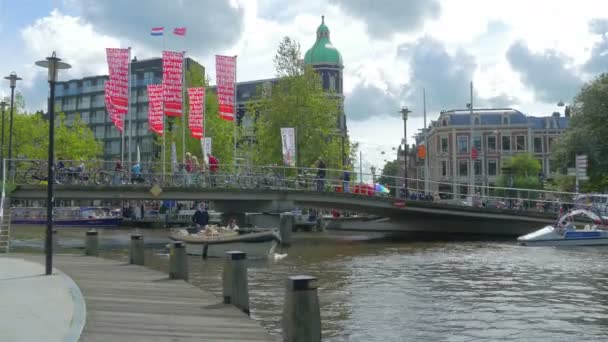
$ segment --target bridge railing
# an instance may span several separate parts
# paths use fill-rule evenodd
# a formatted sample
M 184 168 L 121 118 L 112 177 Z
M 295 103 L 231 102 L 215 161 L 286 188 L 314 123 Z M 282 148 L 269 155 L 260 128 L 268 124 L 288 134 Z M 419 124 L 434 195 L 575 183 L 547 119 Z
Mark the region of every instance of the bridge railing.
M 425 192 L 423 179 L 407 178 L 408 188 L 404 189 L 405 177 L 383 177 L 390 181 L 381 187 L 376 184 L 377 175 L 367 173 L 361 174 L 346 170 L 332 169 L 302 168 L 274 165 L 218 165 L 214 168 L 190 166 L 179 163 L 169 163 L 145 162 L 127 164 L 123 163 L 119 165 L 117 161 L 97 160 L 86 161 L 74 160 L 59 160 L 55 167 L 55 183 L 66 185 L 92 185 L 112 187 L 131 186 L 150 186 L 157 184 L 162 187 L 269 189 L 336 192 L 351 196 L 374 196 L 392 199 L 403 199 L 438 202 L 466 206 L 493 208 L 509 210 L 530 210 L 542 212 L 558 212 L 565 208 L 577 206 L 575 193 L 476 185 L 473 187 L 468 183 L 428 181 L 430 190 Z M 47 184 L 47 161 L 37 160 L 15 159 L 12 164 L 13 168 L 12 172 L 8 172 L 6 181 L 17 185 L 26 184 Z M 466 188 L 468 193 L 475 189 L 470 195 L 463 195 L 457 190 Z M 370 180 L 367 182 L 357 182 L 356 178 Z

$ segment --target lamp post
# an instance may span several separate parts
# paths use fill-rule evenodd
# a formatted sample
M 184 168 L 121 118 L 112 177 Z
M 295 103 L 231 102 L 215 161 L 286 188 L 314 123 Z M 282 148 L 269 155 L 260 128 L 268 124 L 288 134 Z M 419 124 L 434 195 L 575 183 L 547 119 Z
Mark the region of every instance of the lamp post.
M 9 80 L 11 91 L 11 96 L 9 124 L 9 136 L 8 151 L 9 167 L 8 165 L 9 173 L 12 169 L 12 142 L 13 130 L 14 96 L 14 92 L 17 80 L 23 80 L 17 76 L 16 72 L 12 71 L 8 76 L 4 77 L 5 79 Z
M 404 136 L 403 140 L 404 148 L 404 185 L 406 199 L 409 195 L 408 186 L 408 155 L 407 132 L 407 124 L 408 114 L 411 112 L 407 106 L 403 106 L 400 112 L 402 116 L 404 124 Z
M 0 109 L 2 118 L 0 138 L 0 175 L 4 175 L 4 133 L 5 115 L 6 107 L 8 104 L 4 101 L 0 101 Z
M 375 179 L 376 167 L 372 165 L 370 168 L 370 169 L 372 176 L 372 186 L 375 186 Z
M 558 107 L 565 107 L 564 110 L 564 116 L 566 117 L 570 117 L 571 113 L 571 106 L 566 104 L 562 101 L 560 100 L 557 104 Z
M 59 69 L 68 69 L 71 67 L 69 64 L 61 62 L 61 59 L 57 57 L 54 51 L 51 56 L 46 58 L 46 60 L 37 61 L 35 64 L 48 69 L 48 81 L 50 89 L 50 93 L 48 105 L 49 121 L 49 140 L 48 151 L 47 204 L 47 226 L 45 242 L 45 248 L 46 262 L 45 275 L 52 275 L 52 235 L 53 225 L 52 221 L 53 217 L 53 195 L 54 173 L 54 105 L 55 87 Z

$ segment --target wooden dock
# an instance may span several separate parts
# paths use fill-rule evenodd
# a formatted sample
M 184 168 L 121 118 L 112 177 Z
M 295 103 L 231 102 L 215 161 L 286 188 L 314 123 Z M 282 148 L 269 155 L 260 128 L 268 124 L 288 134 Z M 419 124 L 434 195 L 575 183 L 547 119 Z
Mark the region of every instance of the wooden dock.
M 162 341 L 271 341 L 276 340 L 261 325 L 231 305 L 222 304 L 222 300 L 210 293 L 181 280 L 169 280 L 168 275 L 142 266 L 127 265 L 123 262 L 99 258 L 69 255 L 59 255 L 54 257 L 54 267 L 69 275 L 80 288 L 86 303 L 86 324 L 80 340 L 84 342 L 109 341 L 143 341 L 147 342 Z M 34 255 L 14 254 L 13 256 L 44 263 L 44 255 Z

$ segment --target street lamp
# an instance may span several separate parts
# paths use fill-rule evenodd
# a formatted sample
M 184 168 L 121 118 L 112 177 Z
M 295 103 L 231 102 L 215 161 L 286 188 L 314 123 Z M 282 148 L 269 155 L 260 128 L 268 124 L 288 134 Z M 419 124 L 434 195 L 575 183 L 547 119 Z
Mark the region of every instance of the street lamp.
M 23 80 L 19 77 L 18 77 L 15 71 L 13 71 L 7 76 L 3 78 L 9 80 L 11 91 L 10 107 L 9 128 L 9 141 L 8 145 L 9 173 L 12 169 L 12 142 L 13 130 L 14 96 L 14 91 L 18 80 Z
M 558 107 L 565 107 L 564 110 L 564 116 L 566 117 L 570 117 L 571 111 L 571 106 L 570 106 L 566 104 L 562 101 L 560 100 L 557 104 Z
M 46 266 L 46 275 L 52 275 L 52 235 L 53 225 L 52 221 L 53 217 L 53 195 L 54 173 L 54 107 L 55 87 L 59 69 L 68 69 L 71 67 L 69 64 L 61 62 L 61 59 L 57 57 L 54 51 L 51 56 L 46 58 L 46 60 L 37 61 L 35 64 L 48 69 L 48 81 L 50 89 L 50 93 L 48 105 L 49 121 L 49 140 L 48 151 L 47 204 L 47 226 L 45 242 Z
M 4 131 L 5 115 L 6 107 L 8 104 L 4 101 L 0 101 L 0 109 L 2 118 L 0 138 L 0 164 L 1 162 L 0 169 L 0 176 L 1 174 L 4 178 Z
M 406 199 L 409 195 L 408 188 L 408 161 L 407 163 L 408 155 L 407 132 L 407 124 L 408 114 L 411 112 L 407 106 L 403 106 L 400 112 L 402 116 L 404 124 L 404 138 L 403 142 L 404 146 L 404 185 L 405 193 Z
M 376 167 L 372 165 L 370 168 L 370 169 L 372 176 L 372 185 L 376 184 L 375 183 L 375 179 Z

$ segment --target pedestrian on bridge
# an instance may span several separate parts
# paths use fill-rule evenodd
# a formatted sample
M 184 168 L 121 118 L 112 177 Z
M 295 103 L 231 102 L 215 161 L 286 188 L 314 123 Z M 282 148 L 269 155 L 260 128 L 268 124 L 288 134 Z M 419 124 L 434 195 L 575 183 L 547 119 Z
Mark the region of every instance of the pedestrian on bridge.
M 343 175 L 343 192 L 345 193 L 349 193 L 349 189 L 350 173 L 348 170 L 344 170 Z
M 326 173 L 326 166 L 324 162 L 322 161 L 321 157 L 319 157 L 316 163 L 317 171 L 317 190 L 319 191 L 323 191 L 324 189 L 324 184 Z
M 215 175 L 218 170 L 219 166 L 218 163 L 219 165 L 218 159 L 209 153 L 208 155 L 207 153 L 209 168 L 211 185 L 216 187 L 216 182 Z

